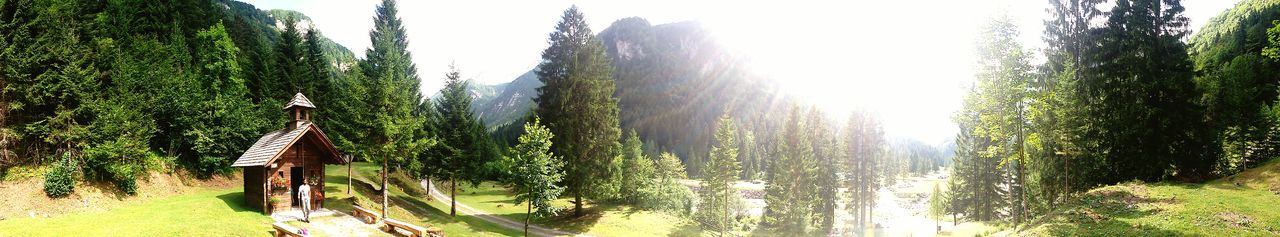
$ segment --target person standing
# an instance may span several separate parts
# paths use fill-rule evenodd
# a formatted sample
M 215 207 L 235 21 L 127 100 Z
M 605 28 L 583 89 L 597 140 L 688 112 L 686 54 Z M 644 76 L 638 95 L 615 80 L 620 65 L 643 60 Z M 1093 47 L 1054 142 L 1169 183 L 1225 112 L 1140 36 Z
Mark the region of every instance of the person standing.
M 304 222 L 310 223 L 309 219 L 309 215 L 311 211 L 311 191 L 310 182 L 303 182 L 303 184 L 299 186 L 298 194 L 302 208 Z

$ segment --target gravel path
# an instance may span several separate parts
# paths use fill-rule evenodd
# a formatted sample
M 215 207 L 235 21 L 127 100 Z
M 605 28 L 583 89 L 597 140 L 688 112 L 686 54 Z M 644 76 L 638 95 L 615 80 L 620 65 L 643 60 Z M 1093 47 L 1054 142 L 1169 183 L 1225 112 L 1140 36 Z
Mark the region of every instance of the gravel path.
M 457 203 L 457 209 L 461 214 L 473 216 L 495 224 L 515 230 L 520 231 L 524 231 L 524 222 L 513 220 L 481 211 L 461 203 Z M 592 235 L 569 232 L 547 228 L 531 224 L 529 227 L 529 234 L 536 236 L 581 236 L 588 237 Z M 450 204 L 450 199 L 448 196 L 436 189 L 434 185 L 429 185 L 427 180 L 421 180 L 420 185 L 425 189 L 429 189 L 430 194 L 434 199 L 447 205 Z

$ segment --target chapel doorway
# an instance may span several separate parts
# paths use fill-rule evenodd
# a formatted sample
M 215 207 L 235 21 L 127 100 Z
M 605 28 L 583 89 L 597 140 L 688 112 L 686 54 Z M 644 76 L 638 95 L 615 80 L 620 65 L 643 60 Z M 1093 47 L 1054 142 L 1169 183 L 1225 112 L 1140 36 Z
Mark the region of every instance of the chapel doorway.
M 300 202 L 300 199 L 298 195 L 298 190 L 300 186 L 304 183 L 304 172 L 302 167 L 290 167 L 290 186 L 291 206 L 299 206 Z

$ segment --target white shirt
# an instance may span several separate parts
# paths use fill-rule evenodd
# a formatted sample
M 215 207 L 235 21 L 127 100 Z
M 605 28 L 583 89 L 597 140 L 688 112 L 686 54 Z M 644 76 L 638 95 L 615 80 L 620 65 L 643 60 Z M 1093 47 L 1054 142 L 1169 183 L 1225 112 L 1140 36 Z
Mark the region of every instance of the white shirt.
M 298 195 L 300 196 L 301 200 L 308 201 L 311 199 L 311 190 L 310 185 L 304 184 L 299 186 Z

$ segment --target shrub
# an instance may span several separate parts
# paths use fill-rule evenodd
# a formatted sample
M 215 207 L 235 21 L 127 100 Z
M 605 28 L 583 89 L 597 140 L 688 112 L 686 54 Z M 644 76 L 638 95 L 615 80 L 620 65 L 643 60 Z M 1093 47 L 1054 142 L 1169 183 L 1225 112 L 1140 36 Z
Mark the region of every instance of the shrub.
M 120 137 L 105 141 L 94 145 L 84 150 L 87 164 L 84 171 L 86 179 L 101 181 L 108 181 L 114 183 L 117 188 L 126 194 L 133 195 L 137 193 L 137 174 L 145 173 L 146 164 L 159 157 L 150 152 L 143 141 L 129 137 Z
M 44 190 L 47 196 L 54 198 L 64 197 L 74 192 L 74 169 L 75 165 L 71 161 L 68 155 L 64 155 L 64 159 L 48 172 L 45 175 Z
M 134 165 L 118 163 L 108 167 L 108 172 L 112 175 L 111 179 L 121 191 L 127 194 L 132 195 L 136 194 L 137 190 L 136 177 L 136 169 Z

